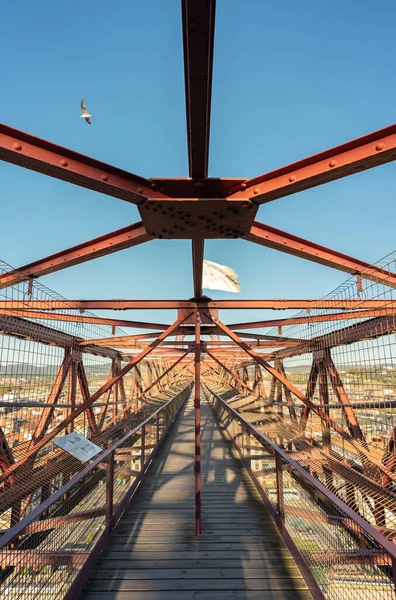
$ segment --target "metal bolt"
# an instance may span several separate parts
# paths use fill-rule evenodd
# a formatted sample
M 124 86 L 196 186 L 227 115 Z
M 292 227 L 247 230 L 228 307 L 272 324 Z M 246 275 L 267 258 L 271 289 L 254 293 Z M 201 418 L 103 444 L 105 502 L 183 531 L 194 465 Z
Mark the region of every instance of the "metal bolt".
M 17 143 L 14 143 L 13 146 L 15 150 L 20 151 L 22 148 L 21 144 Z
M 240 187 L 241 190 L 245 190 L 247 186 L 246 183 L 242 183 Z
M 107 182 L 108 180 L 108 176 L 106 175 L 102 175 L 101 178 L 102 181 Z
M 256 196 L 259 192 L 259 188 L 254 188 L 254 194 L 256 194 Z
M 142 188 L 138 188 L 137 191 L 137 193 L 141 194 L 143 191 L 143 189 Z
M 296 179 L 297 178 L 293 175 L 289 176 L 289 179 L 288 179 L 290 183 L 294 182 Z
M 377 144 L 375 149 L 377 150 L 375 151 L 380 151 L 384 148 L 384 144 L 383 143 L 379 143 L 380 144 Z
M 65 167 L 68 166 L 68 162 L 64 159 L 61 159 L 60 164 Z
M 330 168 L 331 167 L 335 167 L 337 165 L 337 161 L 333 160 L 332 159 L 329 163 Z

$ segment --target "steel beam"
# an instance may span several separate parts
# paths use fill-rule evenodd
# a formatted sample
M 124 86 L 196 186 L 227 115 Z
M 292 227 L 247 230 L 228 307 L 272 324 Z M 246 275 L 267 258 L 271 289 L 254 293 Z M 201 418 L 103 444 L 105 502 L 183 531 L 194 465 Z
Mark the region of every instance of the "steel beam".
M 6 273 L 0 274 L 0 289 L 15 285 L 31 278 L 36 278 L 45 275 L 113 253 L 148 241 L 152 239 L 147 233 L 142 223 L 140 222 L 104 235 L 70 248 Z
M 303 344 L 294 348 L 286 348 L 276 352 L 276 356 L 280 358 L 288 358 L 302 354 L 321 351 L 328 348 L 351 344 L 359 341 L 373 339 L 386 335 L 390 335 L 396 331 L 396 315 L 391 315 L 367 320 L 332 332 L 321 336 L 314 337 Z
M 256 203 L 261 204 L 323 184 L 391 161 L 396 158 L 396 123 L 385 128 L 356 139 L 297 162 L 246 181 L 234 189 L 234 193 L 230 197 L 253 199 Z
M 199 299 L 202 295 L 203 270 L 204 252 L 204 239 L 192 239 L 192 254 L 193 274 L 193 278 L 194 298 Z
M 358 274 L 371 281 L 378 282 L 393 288 L 396 288 L 396 274 L 385 270 L 349 256 L 296 236 L 262 223 L 255 221 L 249 234 L 245 237 L 248 241 L 321 264 L 342 271 L 352 274 Z
M 164 198 L 163 194 L 152 188 L 153 184 L 149 180 L 68 149 L 2 124 L 0 124 L 0 159 L 7 162 L 86 188 L 133 203 L 137 203 L 148 197 L 155 198 Z
M 43 311 L 75 309 L 84 310 L 144 310 L 148 309 L 155 310 L 186 309 L 193 310 L 197 307 L 203 309 L 270 309 L 274 310 L 301 309 L 319 309 L 323 310 L 332 309 L 355 310 L 360 308 L 371 309 L 380 309 L 386 307 L 386 300 L 365 300 L 357 298 L 355 299 L 337 299 L 333 300 L 313 299 L 292 299 L 235 300 L 210 301 L 206 303 L 182 300 L 131 300 L 121 299 L 99 300 L 0 300 L 0 310 L 12 310 L 37 309 Z
M 5 315 L 0 315 L 0 333 L 2 334 L 65 348 L 77 348 L 82 339 L 44 325 L 16 317 Z M 119 356 L 118 352 L 110 348 L 95 346 L 92 343 L 83 347 L 82 352 L 107 357 Z
M 196 179 L 205 179 L 208 173 L 210 120 L 212 87 L 213 56 L 216 0 L 182 0 L 182 18 L 186 107 L 189 169 L 190 177 Z
M 238 323 L 226 325 L 231 329 L 251 329 L 271 327 L 277 327 L 288 326 L 307 323 L 312 323 L 333 321 L 355 319 L 363 319 L 381 316 L 396 314 L 396 309 L 391 307 L 379 309 L 361 310 L 327 314 L 313 314 L 307 313 L 307 315 L 300 317 L 293 317 L 282 319 L 273 319 L 261 321 Z M 256 335 L 250 333 L 250 337 Z M 239 333 L 237 334 L 241 336 L 243 334 Z
M 95 324 L 113 327 L 127 327 L 141 329 L 158 329 L 164 331 L 169 327 L 169 324 L 165 324 L 151 323 L 118 319 L 92 316 L 81 314 L 49 313 L 51 312 L 32 310 L 6 310 L 0 310 L 0 314 L 11 315 L 15 317 L 25 317 L 30 319 L 51 320 L 49 321 L 71 322 Z

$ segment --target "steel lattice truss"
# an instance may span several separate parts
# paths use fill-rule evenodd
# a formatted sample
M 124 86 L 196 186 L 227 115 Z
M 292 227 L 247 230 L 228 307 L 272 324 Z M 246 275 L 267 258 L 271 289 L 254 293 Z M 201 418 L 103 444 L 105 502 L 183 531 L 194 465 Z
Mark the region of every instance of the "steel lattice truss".
M 44 485 L 53 478 L 53 469 L 40 452 L 60 433 L 67 431 L 83 414 L 87 416 L 91 438 L 102 441 L 111 439 L 149 413 L 141 403 L 131 405 L 131 399 L 147 399 L 151 392 L 182 391 L 195 377 L 197 534 L 200 530 L 200 381 L 222 393 L 233 393 L 232 407 L 260 425 L 306 469 L 319 464 L 317 476 L 331 493 L 336 491 L 335 479 L 348 487 L 344 499 L 352 511 L 359 513 L 354 490 L 360 490 L 371 513 L 370 521 L 379 533 L 393 540 L 396 530 L 386 519 L 384 506 L 395 502 L 396 476 L 395 433 L 390 436 L 385 453 L 379 454 L 369 445 L 331 354 L 332 348 L 394 334 L 396 305 L 379 298 L 346 297 L 335 299 L 278 299 L 214 301 L 202 295 L 204 244 L 206 239 L 240 238 L 357 276 L 358 287 L 365 281 L 396 289 L 396 272 L 370 264 L 254 220 L 260 205 L 391 161 L 396 158 L 396 124 L 252 179 L 208 178 L 208 170 L 215 14 L 215 0 L 182 0 L 182 11 L 189 177 L 177 179 L 144 178 L 4 125 L 0 125 L 0 156 L 1 160 L 137 205 L 142 221 L 1 274 L 0 289 L 6 290 L 27 282 L 31 295 L 38 277 L 157 239 L 191 239 L 193 272 L 192 299 L 183 300 L 69 300 L 45 298 L 0 299 L 0 327 L 2 334 L 61 347 L 65 354 L 30 443 L 18 456 L 0 428 L 1 506 L 12 511 L 9 524 L 15 526 L 25 514 L 26 498 L 41 488 L 41 501 L 47 501 L 51 492 Z M 124 319 L 89 316 L 84 311 L 86 310 L 167 309 L 178 312 L 174 323 L 145 323 Z M 301 309 L 307 312 L 301 316 L 225 325 L 218 312 L 228 309 Z M 87 339 L 66 334 L 59 328 L 66 322 L 116 327 L 144 329 L 148 332 Z M 90 394 L 83 362 L 84 355 L 100 356 L 113 361 L 107 382 Z M 306 390 L 302 392 L 286 375 L 284 360 L 308 354 L 314 356 Z M 282 335 L 282 328 L 306 323 L 343 322 L 347 325 L 308 340 Z M 55 427 L 52 421 L 53 411 L 67 380 L 71 410 Z M 339 440 L 359 459 L 360 471 L 331 448 L 333 438 Z M 307 440 L 304 435 L 309 420 L 315 418 L 322 437 L 320 445 Z M 329 387 L 334 390 L 344 421 L 333 418 L 329 403 Z M 145 374 L 134 377 L 130 392 L 124 384 L 127 373 L 135 371 L 145 364 Z M 111 393 L 119 399 L 122 409 L 112 414 L 107 409 Z M 278 335 L 265 335 L 248 331 L 266 327 L 278 327 Z M 263 373 L 270 377 L 270 390 L 266 392 Z M 80 388 L 81 403 L 75 404 L 76 389 Z M 315 390 L 319 389 L 320 403 L 313 401 Z

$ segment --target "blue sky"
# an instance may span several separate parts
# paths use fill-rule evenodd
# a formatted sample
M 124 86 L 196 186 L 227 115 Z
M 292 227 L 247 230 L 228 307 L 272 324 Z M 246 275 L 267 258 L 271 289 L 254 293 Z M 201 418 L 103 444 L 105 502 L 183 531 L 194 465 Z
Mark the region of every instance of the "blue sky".
M 180 0 L 130 0 L 56 3 L 44 0 L 38 3 L 21 0 L 2 4 L 0 121 L 145 176 L 187 176 L 187 164 Z M 217 0 L 210 176 L 254 176 L 382 127 L 394 122 L 396 87 L 394 75 L 396 5 L 392 1 L 323 3 L 315 1 L 271 3 L 260 0 Z M 2 224 L 0 257 L 16 267 L 140 219 L 133 205 L 0 162 Z M 257 219 L 372 263 L 395 249 L 395 167 L 394 163 L 267 204 L 260 209 Z M 190 243 L 186 241 L 156 241 L 45 277 L 41 281 L 69 298 L 183 298 L 192 296 Z M 346 274 L 242 241 L 207 241 L 205 257 L 237 269 L 242 288 L 240 298 L 321 297 L 347 278 Z M 94 116 L 92 128 L 79 119 L 79 104 L 82 96 Z M 213 298 L 233 298 L 231 294 L 213 292 Z M 234 313 L 223 317 L 227 321 L 243 318 Z M 153 313 L 137 316 L 154 319 Z

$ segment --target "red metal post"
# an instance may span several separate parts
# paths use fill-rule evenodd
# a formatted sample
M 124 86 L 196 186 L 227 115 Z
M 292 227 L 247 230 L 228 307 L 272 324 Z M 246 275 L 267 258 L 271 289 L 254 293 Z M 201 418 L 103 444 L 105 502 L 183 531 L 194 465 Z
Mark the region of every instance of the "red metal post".
M 199 535 L 202 531 L 201 516 L 201 451 L 200 428 L 200 394 L 201 386 L 200 375 L 201 377 L 200 368 L 201 353 L 200 342 L 200 313 L 198 309 L 196 312 L 195 339 L 195 395 L 194 402 L 195 424 L 195 461 L 194 465 L 195 481 L 195 535 Z

